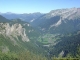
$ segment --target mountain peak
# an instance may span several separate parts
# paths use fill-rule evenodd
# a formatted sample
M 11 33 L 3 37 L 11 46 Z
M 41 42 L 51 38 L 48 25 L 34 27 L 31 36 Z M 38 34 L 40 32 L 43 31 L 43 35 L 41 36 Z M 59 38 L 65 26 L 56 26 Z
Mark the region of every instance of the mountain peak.
M 64 30 L 64 31 L 69 32 L 69 31 L 74 31 L 79 29 L 79 26 L 80 26 L 79 22 L 80 22 L 80 14 L 79 13 L 80 13 L 80 9 L 79 8 L 76 8 L 74 7 L 75 8 L 57 9 L 57 10 L 53 10 L 46 14 L 40 18 L 34 21 L 33 23 L 37 24 L 38 27 L 40 27 L 41 31 L 43 28 L 47 29 L 45 31 L 47 30 L 47 31 L 50 31 L 51 30 L 52 32 L 54 32 L 54 33 L 57 31 L 57 32 L 60 32 L 61 33 Z M 37 21 L 37 23 L 34 22 Z M 74 27 L 72 27 L 73 25 Z M 62 27 L 62 26 L 64 26 Z M 77 28 L 75 29 L 75 28 Z M 75 26 L 76 26 L 76 27 Z M 64 28 L 63 27 L 64 27 Z M 65 27 L 66 27 L 66 28 Z M 65 29 L 64 28 L 65 28 Z M 67 30 L 68 29 L 68 30 Z M 70 29 L 70 30 L 69 30 Z
M 61 9 L 53 10 L 50 12 L 51 16 L 60 15 L 64 16 L 62 15 L 64 14 L 69 15 L 74 13 L 77 12 L 77 8 L 71 8 L 69 9 Z

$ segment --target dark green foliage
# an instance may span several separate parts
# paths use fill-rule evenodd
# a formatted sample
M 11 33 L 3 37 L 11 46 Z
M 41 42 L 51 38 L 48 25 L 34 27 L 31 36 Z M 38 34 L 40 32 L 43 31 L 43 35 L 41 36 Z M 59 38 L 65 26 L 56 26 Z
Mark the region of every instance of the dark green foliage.
M 19 59 L 22 60 L 46 60 L 48 59 L 44 56 L 37 54 L 32 53 L 34 52 L 27 51 L 25 52 L 23 52 L 19 54 Z
M 18 55 L 14 53 L 4 53 L 0 52 L 0 60 L 19 60 L 18 57 Z
M 79 58 L 52 58 L 52 60 L 79 60 Z
M 64 53 L 63 57 L 65 57 L 69 54 L 71 54 L 72 57 L 76 57 L 77 49 L 78 46 L 80 46 L 80 32 L 79 34 L 75 33 L 77 34 L 72 34 L 71 36 L 67 35 L 65 35 L 62 37 L 61 38 L 60 40 L 59 38 L 60 42 L 59 42 L 54 46 L 52 47 L 54 47 L 51 52 L 53 56 L 54 55 L 58 56 L 61 52 L 62 51 L 64 51 Z M 79 47 L 78 50 L 79 52 Z
M 12 40 L 11 41 L 9 37 L 5 36 L 4 36 L 0 34 L 0 46 L 4 46 L 5 48 L 5 46 L 10 49 L 8 50 L 11 51 L 17 52 L 21 50 L 23 50 L 23 48 L 22 48 L 17 45 L 14 46 L 14 42 Z
M 8 53 L 4 53 L 0 52 L 0 60 L 47 60 L 47 58 L 41 55 L 37 55 L 29 51 L 25 51 L 27 52 L 21 52 L 17 54 L 15 53 L 10 52 Z
M 68 58 L 64 57 L 66 58 L 61 58 L 53 57 L 50 59 L 49 59 L 44 56 L 40 54 L 34 54 L 33 52 L 27 51 L 23 51 L 25 52 L 21 52 L 17 54 L 15 53 L 10 52 L 6 53 L 4 53 L 0 52 L 0 60 L 79 60 L 79 58 Z

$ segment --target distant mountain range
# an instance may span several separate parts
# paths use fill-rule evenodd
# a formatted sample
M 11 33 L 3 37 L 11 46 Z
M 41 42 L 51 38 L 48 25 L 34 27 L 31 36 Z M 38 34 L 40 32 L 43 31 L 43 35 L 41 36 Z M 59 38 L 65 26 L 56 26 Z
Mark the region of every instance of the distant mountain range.
M 43 15 L 45 15 L 39 12 L 33 13 L 26 14 L 28 13 L 20 14 L 19 14 L 8 12 L 6 13 L 0 13 L 0 15 L 1 15 L 6 18 L 10 20 L 13 19 L 17 19 L 17 18 L 27 22 L 32 22 L 37 18 Z

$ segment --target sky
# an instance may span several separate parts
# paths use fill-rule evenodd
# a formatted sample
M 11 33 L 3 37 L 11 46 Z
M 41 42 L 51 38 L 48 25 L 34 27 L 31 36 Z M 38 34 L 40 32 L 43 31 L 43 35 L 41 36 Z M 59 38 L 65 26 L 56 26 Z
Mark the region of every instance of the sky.
M 33 13 L 37 12 L 46 13 L 51 12 L 49 11 L 59 9 L 68 8 L 74 8 L 72 7 L 80 8 L 80 0 L 0 0 L 0 12 L 3 13 L 9 12 L 16 13 Z

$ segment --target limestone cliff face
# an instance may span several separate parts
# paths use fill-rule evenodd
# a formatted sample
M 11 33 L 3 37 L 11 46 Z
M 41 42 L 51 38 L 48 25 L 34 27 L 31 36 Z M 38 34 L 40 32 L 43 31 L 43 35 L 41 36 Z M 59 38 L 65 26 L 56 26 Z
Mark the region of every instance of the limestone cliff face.
M 10 37 L 11 40 L 13 40 L 15 43 L 16 44 L 15 39 L 13 37 L 15 37 L 17 40 L 20 40 L 18 39 L 18 36 L 21 36 L 23 42 L 29 42 L 30 41 L 25 31 L 26 31 L 25 28 L 23 28 L 23 26 L 20 24 L 19 23 L 16 23 L 11 25 L 9 23 L 0 23 L 0 34 L 4 34 L 6 36 Z M 14 36 L 12 37 L 12 36 Z

